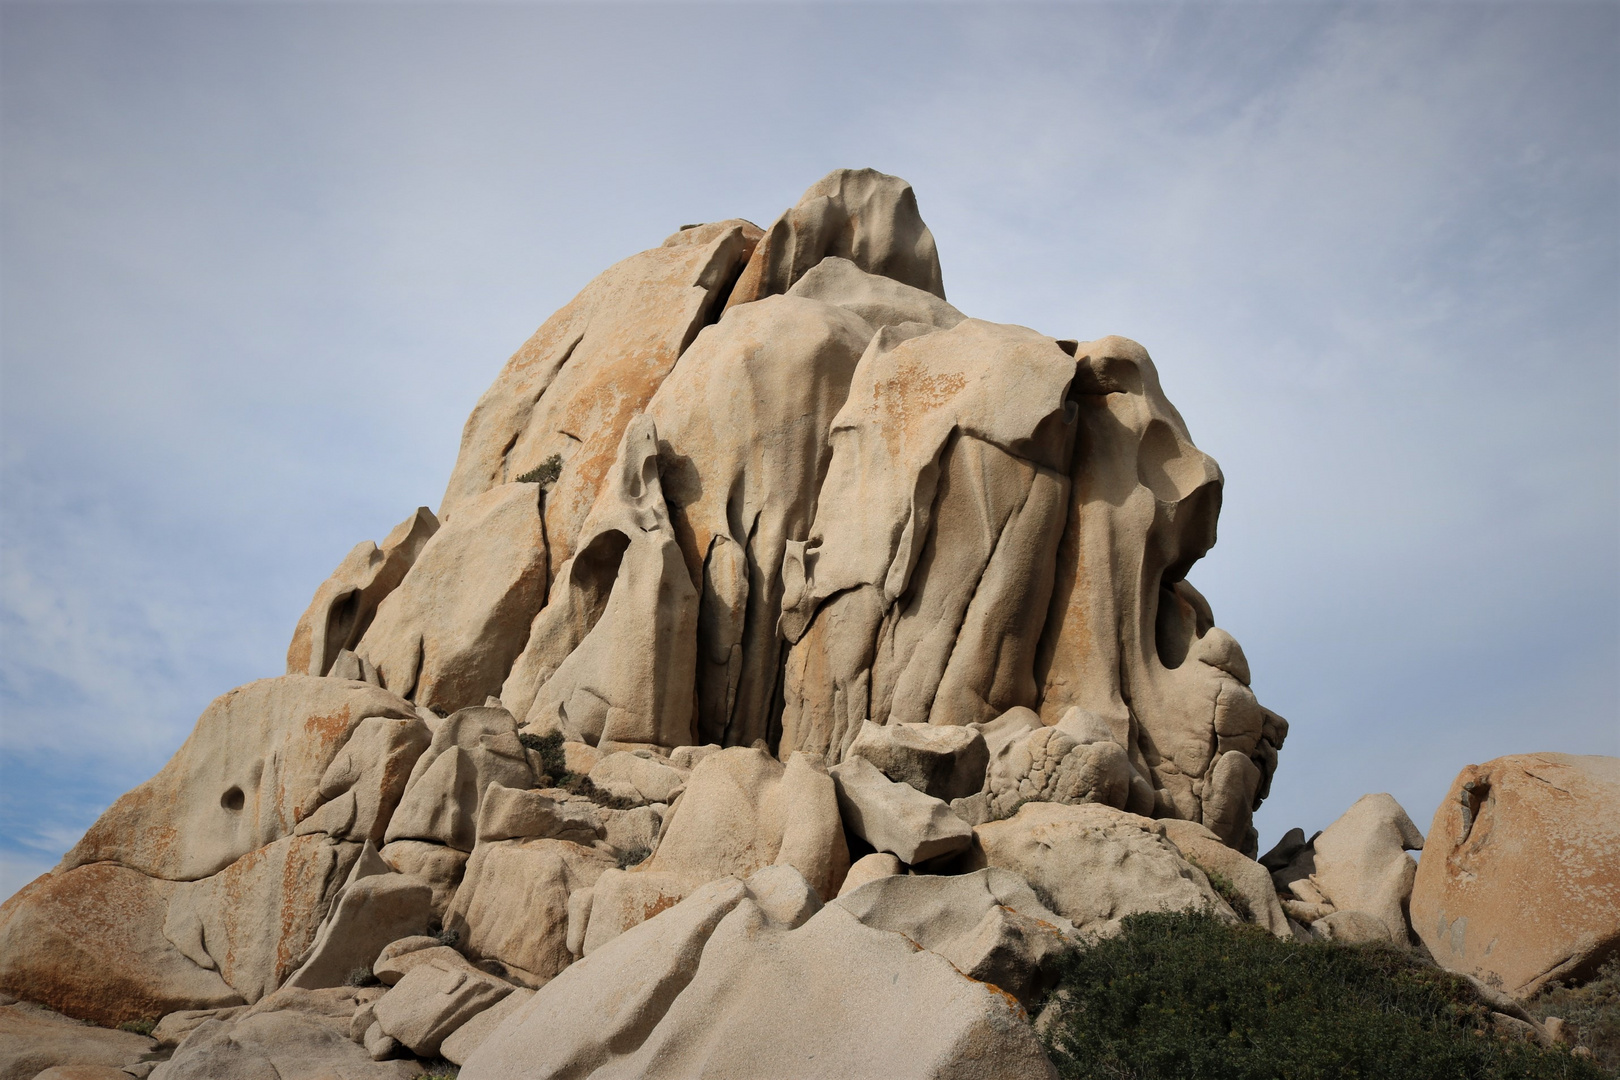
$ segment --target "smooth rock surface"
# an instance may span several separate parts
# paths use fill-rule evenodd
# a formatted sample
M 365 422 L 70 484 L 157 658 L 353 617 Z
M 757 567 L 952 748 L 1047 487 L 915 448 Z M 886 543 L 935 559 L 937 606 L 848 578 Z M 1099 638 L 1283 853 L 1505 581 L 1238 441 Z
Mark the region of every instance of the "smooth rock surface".
M 1340 912 L 1360 911 L 1380 920 L 1390 941 L 1407 942 L 1409 929 L 1406 911 L 1418 865 L 1405 851 L 1423 848 L 1423 835 L 1392 796 L 1382 793 L 1365 795 L 1314 839 L 1312 884 Z
M 928 795 L 946 802 L 978 793 L 985 784 L 989 753 L 982 734 L 972 727 L 944 726 L 921 723 L 878 725 L 869 721 L 863 724 L 847 755 L 865 758 L 891 780 L 909 784 Z
M 40 1007 L 21 1003 L 0 1006 L 0 1080 L 31 1080 L 45 1070 L 60 1066 L 84 1066 L 116 1069 L 135 1062 L 158 1047 L 154 1040 L 130 1033 L 106 1029 L 75 1021 Z
M 953 813 L 945 803 L 906 784 L 890 780 L 865 758 L 852 757 L 830 770 L 837 788 L 840 812 L 850 829 L 880 851 L 887 851 L 909 865 L 964 851 L 972 844 L 973 829 Z
M 1426 840 L 1411 898 L 1412 926 L 1438 962 L 1522 999 L 1551 981 L 1584 979 L 1620 950 L 1620 758 L 1539 753 L 1505 757 L 1463 769 L 1438 809 Z
M 374 1007 L 376 1022 L 384 1032 L 418 1055 L 431 1058 L 437 1055 L 444 1039 L 473 1017 L 497 1003 L 514 989 L 509 984 L 483 973 L 449 965 L 427 963 L 411 969 Z
M 1193 862 L 1207 873 L 1211 871 L 1226 876 L 1249 906 L 1251 922 L 1264 927 L 1282 940 L 1291 940 L 1293 935 L 1269 874 L 1262 865 L 1227 846 L 1211 831 L 1198 823 L 1166 818 L 1161 823 L 1166 836 L 1189 861 Z

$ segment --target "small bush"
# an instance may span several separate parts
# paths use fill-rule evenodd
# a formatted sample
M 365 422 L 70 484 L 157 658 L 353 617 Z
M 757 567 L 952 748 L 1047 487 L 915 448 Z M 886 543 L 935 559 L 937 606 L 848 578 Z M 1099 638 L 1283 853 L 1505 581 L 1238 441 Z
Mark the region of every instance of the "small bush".
M 1248 901 L 1239 891 L 1230 877 L 1206 866 L 1193 856 L 1187 860 L 1205 874 L 1217 895 L 1230 906 L 1237 916 L 1247 922 L 1253 921 L 1253 911 Z
M 117 1030 L 149 1037 L 155 1029 L 157 1021 L 152 1019 L 138 1019 L 121 1022 L 117 1026 Z
M 1572 1025 L 1578 1043 L 1591 1051 L 1595 1061 L 1615 1075 L 1620 1075 L 1620 957 L 1604 966 L 1595 977 L 1577 988 L 1553 983 L 1528 1003 L 1528 1010 L 1540 1019 L 1556 1016 Z
M 1490 1034 L 1489 1011 L 1465 981 L 1395 948 L 1281 941 L 1258 927 L 1224 925 L 1210 911 L 1130 915 L 1121 935 L 1067 956 L 1042 1027 L 1049 1052 L 1064 1080 L 1333 1080 L 1340 1078 L 1420 1078 L 1430 1080 L 1599 1080 L 1603 1074 L 1591 1061 Z
M 424 1072 L 418 1080 L 452 1080 L 459 1076 L 460 1066 L 443 1059 L 430 1059 L 422 1061 Z
M 459 945 L 460 939 L 460 934 L 458 929 L 454 928 L 443 928 L 434 936 L 441 946 L 455 948 Z
M 600 806 L 610 809 L 630 809 L 637 805 L 635 801 L 611 794 L 598 788 L 587 776 L 571 772 L 567 768 L 561 731 L 552 731 L 541 737 L 527 732 L 518 734 L 520 743 L 540 756 L 544 774 L 539 779 L 538 786 L 562 788 L 572 794 L 587 798 Z
M 638 847 L 621 851 L 618 856 L 617 861 L 618 868 L 622 870 L 640 864 L 650 857 L 651 853 L 650 849 L 643 847 Z
M 352 969 L 348 974 L 345 981 L 347 986 L 359 988 L 379 985 L 380 981 L 369 966 L 359 966 Z
M 519 483 L 538 483 L 544 488 L 548 488 L 559 478 L 562 466 L 562 460 L 559 454 L 553 454 L 538 467 L 522 474 L 516 478 Z

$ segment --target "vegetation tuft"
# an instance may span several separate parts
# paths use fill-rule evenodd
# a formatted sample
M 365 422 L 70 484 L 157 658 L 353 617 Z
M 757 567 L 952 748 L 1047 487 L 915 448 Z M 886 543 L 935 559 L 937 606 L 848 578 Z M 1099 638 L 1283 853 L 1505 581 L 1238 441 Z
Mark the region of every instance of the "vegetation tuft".
M 1592 1052 L 1596 1061 L 1613 1075 L 1620 1076 L 1620 957 L 1605 965 L 1593 979 L 1578 987 L 1552 984 L 1526 1005 L 1530 1012 L 1539 1019 L 1557 1016 L 1573 1027 L 1578 1041 Z
M 459 1076 L 460 1066 L 443 1059 L 428 1059 L 421 1062 L 424 1071 L 419 1080 L 454 1080 Z
M 651 856 L 652 852 L 646 847 L 637 847 L 621 851 L 617 858 L 617 865 L 619 869 L 624 870 L 641 863 Z
M 370 966 L 358 966 L 350 970 L 345 981 L 347 986 L 356 988 L 380 985 L 380 980 L 374 973 Z
M 1441 1080 L 1601 1080 L 1605 1071 L 1563 1048 L 1547 1049 L 1491 1033 L 1490 1012 L 1465 981 L 1395 948 L 1281 941 L 1257 926 L 1226 926 L 1207 911 L 1139 914 L 1124 919 L 1124 934 L 1067 956 L 1040 1027 L 1060 1076 L 1067 1080 L 1351 1080 L 1386 1078 Z
M 157 1021 L 152 1019 L 137 1019 L 122 1022 L 117 1025 L 117 1030 L 149 1037 L 155 1029 Z
M 1232 909 L 1237 916 L 1247 922 L 1253 919 L 1253 911 L 1248 901 L 1238 890 L 1231 878 L 1217 870 L 1207 867 L 1194 857 L 1190 857 L 1188 861 L 1205 874 L 1214 890 Z
M 629 809 L 637 805 L 634 801 L 600 790 L 587 776 L 568 771 L 563 745 L 564 740 L 561 731 L 553 731 L 542 736 L 526 733 L 519 733 L 519 740 L 524 747 L 537 753 L 541 759 L 544 774 L 538 779 L 537 786 L 562 788 L 572 794 L 587 798 L 606 809 Z
M 455 948 L 459 946 L 461 936 L 459 930 L 453 927 L 443 928 L 434 936 L 441 946 Z
M 562 460 L 559 454 L 553 454 L 539 466 L 522 474 L 516 478 L 519 483 L 537 483 L 547 489 L 559 478 L 562 466 Z

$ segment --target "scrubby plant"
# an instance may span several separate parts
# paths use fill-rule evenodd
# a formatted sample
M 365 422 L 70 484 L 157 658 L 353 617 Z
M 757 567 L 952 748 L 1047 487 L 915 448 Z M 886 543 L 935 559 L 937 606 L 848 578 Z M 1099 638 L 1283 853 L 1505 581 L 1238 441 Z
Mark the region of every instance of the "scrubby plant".
M 439 930 L 434 936 L 441 946 L 455 948 L 459 945 L 461 936 L 459 930 L 453 927 L 447 927 Z
M 1620 958 L 1615 958 L 1600 969 L 1596 976 L 1579 986 L 1570 986 L 1560 983 L 1551 984 L 1528 1003 L 1528 1010 L 1538 1018 L 1559 1017 L 1573 1028 L 1576 1042 L 1591 1051 L 1595 1061 L 1615 1076 L 1620 1076 Z
M 359 988 L 380 985 L 380 980 L 374 973 L 370 966 L 358 966 L 350 970 L 345 980 L 346 986 Z
M 641 847 L 623 850 L 618 854 L 617 863 L 619 869 L 626 869 L 644 862 L 652 853 L 649 848 Z
M 553 454 L 539 466 L 522 474 L 516 478 L 519 483 L 537 483 L 547 489 L 559 478 L 562 466 L 562 460 L 559 454 Z
M 144 1018 L 125 1021 L 117 1025 L 117 1030 L 147 1037 L 151 1036 L 157 1024 L 157 1020 Z
M 541 760 L 543 772 L 536 785 L 540 787 L 556 787 L 588 799 L 607 809 L 628 809 L 637 805 L 634 801 L 601 790 L 585 775 L 568 771 L 563 744 L 564 740 L 561 731 L 553 731 L 542 736 L 526 733 L 519 733 L 519 741 L 524 747 L 537 753 Z
M 459 1076 L 460 1066 L 443 1059 L 431 1059 L 422 1061 L 424 1071 L 419 1080 L 453 1080 Z
M 1438 1080 L 1597 1080 L 1605 1074 L 1591 1060 L 1492 1034 L 1489 1011 L 1465 981 L 1394 947 L 1285 942 L 1255 926 L 1227 926 L 1208 910 L 1130 915 L 1121 935 L 1075 952 L 1062 961 L 1060 978 L 1039 1028 L 1063 1080 L 1353 1080 L 1379 1078 Z
M 1253 911 L 1247 899 L 1238 890 L 1231 878 L 1219 871 L 1206 866 L 1195 857 L 1189 857 L 1188 861 L 1204 873 L 1217 895 L 1232 908 L 1235 914 L 1246 922 L 1253 920 Z

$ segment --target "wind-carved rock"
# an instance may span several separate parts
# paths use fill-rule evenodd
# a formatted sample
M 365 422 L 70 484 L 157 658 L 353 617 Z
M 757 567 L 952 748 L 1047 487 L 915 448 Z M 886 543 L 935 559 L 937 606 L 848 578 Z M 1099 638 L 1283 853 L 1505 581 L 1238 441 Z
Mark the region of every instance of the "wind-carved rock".
M 1256 701 L 1245 656 L 1185 577 L 1214 542 L 1222 474 L 1194 445 L 1143 347 L 1117 336 L 1084 343 L 970 318 L 946 301 L 936 246 L 906 182 L 871 170 L 836 170 L 765 230 L 741 219 L 688 227 L 599 275 L 515 352 L 471 412 L 438 516 L 421 507 L 382 541 L 351 550 L 297 622 L 283 677 L 251 684 L 216 701 L 163 772 L 113 804 L 58 868 L 0 907 L 0 988 L 105 1021 L 327 994 L 356 1052 L 381 1057 L 407 1049 L 467 1056 L 469 1080 L 533 1058 L 528 1038 L 629 1076 L 673 1046 L 696 1074 L 722 1059 L 689 1029 L 707 1016 L 757 1017 L 806 995 L 846 1018 L 788 1049 L 876 1046 L 921 1076 L 960 1075 L 966 1057 L 1002 1064 L 1002 1075 L 1050 1075 L 1014 994 L 1031 998 L 1071 919 L 1090 936 L 1116 931 L 1125 912 L 1216 901 L 1207 880 L 1150 819 L 1184 819 L 1179 841 L 1264 886 L 1264 869 L 1210 855 L 1210 843 L 1254 854 L 1253 811 L 1265 796 L 1288 725 Z M 579 1006 L 701 957 L 713 968 L 648 1020 Z M 391 991 L 365 1002 L 328 984 L 371 957 Z M 383 938 L 438 922 L 460 937 L 455 949 L 418 936 L 419 968 Z M 202 1070 L 257 1013 L 198 1042 Z M 726 1040 L 727 1060 L 766 1060 L 758 1039 Z M 1054 898 L 1056 915 L 1023 901 L 1025 877 Z M 831 959 L 851 969 L 846 985 L 813 978 Z M 934 1032 L 905 1050 L 889 1035 L 924 1030 Z M 846 1075 L 835 1055 L 804 1075 Z M 1288 931 L 1275 902 L 1255 916 Z M 648 958 L 682 941 L 683 958 Z

